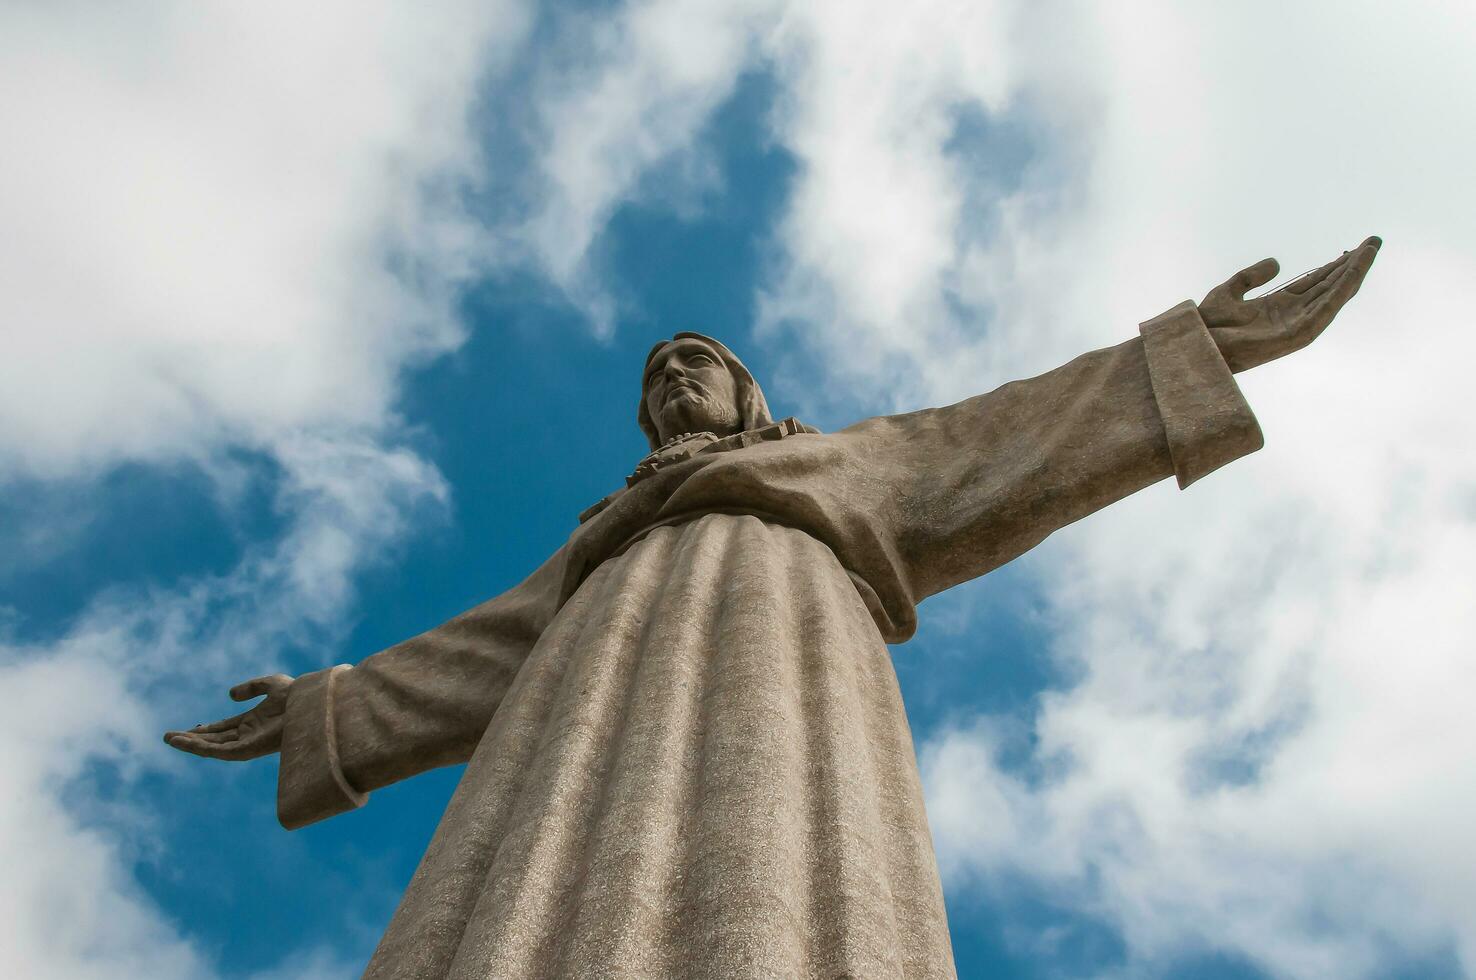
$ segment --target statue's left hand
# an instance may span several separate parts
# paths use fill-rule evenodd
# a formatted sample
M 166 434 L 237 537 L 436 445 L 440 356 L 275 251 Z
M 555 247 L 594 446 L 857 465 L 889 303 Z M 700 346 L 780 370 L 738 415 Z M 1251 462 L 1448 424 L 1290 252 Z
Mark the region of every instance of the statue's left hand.
M 1250 300 L 1245 299 L 1246 292 L 1271 281 L 1279 272 L 1279 264 L 1271 257 L 1245 269 L 1211 291 L 1200 305 L 1200 314 L 1232 371 L 1243 371 L 1302 348 L 1317 338 L 1338 312 L 1358 290 L 1382 244 L 1378 237 L 1370 237 L 1354 250 L 1278 290 Z
M 245 712 L 210 724 L 203 724 L 187 731 L 171 731 L 164 734 L 165 742 L 176 749 L 196 755 L 231 761 L 243 761 L 274 753 L 280 750 L 285 720 L 286 705 L 293 678 L 283 673 L 256 678 L 237 685 L 230 690 L 231 699 L 241 702 L 265 695 L 263 700 Z

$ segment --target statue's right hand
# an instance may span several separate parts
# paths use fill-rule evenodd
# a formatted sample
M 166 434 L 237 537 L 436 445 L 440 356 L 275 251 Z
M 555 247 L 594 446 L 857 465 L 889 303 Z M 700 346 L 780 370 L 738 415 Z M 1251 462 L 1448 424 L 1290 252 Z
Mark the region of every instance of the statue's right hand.
M 232 699 L 239 702 L 265 695 L 265 699 L 247 711 L 211 724 L 202 724 L 188 731 L 169 731 L 163 736 L 166 743 L 179 750 L 206 757 L 235 761 L 247 760 L 280 751 L 288 693 L 294 679 L 282 673 L 256 678 L 233 687 L 229 692 Z

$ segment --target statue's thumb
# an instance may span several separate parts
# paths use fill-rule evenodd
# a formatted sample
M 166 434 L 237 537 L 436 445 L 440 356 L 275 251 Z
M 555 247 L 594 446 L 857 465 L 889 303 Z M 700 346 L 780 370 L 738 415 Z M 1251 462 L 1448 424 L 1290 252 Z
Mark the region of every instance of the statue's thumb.
M 1236 299 L 1242 299 L 1249 290 L 1262 286 L 1274 279 L 1280 270 L 1279 262 L 1274 258 L 1268 257 L 1238 272 L 1228 283 Z
M 269 690 L 269 677 L 260 677 L 238 684 L 230 689 L 229 694 L 233 701 L 246 701 L 267 694 Z

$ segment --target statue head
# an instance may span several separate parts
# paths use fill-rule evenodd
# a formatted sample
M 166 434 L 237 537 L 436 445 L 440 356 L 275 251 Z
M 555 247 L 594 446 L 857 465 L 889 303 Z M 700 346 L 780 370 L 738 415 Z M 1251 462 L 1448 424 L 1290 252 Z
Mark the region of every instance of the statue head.
M 652 348 L 646 360 L 637 420 L 654 451 L 675 434 L 706 431 L 722 436 L 770 424 L 772 420 L 761 390 L 741 361 L 721 343 L 700 333 L 682 332 Z

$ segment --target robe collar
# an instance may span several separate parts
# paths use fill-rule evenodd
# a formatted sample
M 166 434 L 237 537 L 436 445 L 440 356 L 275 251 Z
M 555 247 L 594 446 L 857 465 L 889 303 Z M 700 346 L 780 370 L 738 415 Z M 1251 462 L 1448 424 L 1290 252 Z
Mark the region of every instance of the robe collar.
M 738 450 L 763 442 L 776 441 L 798 434 L 815 434 L 821 431 L 791 417 L 721 438 L 710 432 L 686 433 L 672 437 L 641 460 L 626 480 L 626 486 L 607 496 L 579 515 L 579 520 L 582 524 L 602 511 L 627 489 L 662 469 L 704 454 Z

